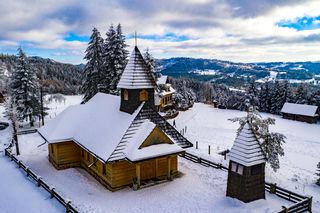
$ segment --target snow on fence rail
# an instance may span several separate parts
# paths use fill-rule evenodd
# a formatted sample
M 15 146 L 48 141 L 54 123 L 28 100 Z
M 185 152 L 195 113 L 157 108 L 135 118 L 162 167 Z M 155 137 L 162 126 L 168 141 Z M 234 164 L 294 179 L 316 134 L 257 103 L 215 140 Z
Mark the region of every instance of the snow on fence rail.
M 78 213 L 78 210 L 70 203 L 72 202 L 64 198 L 57 192 L 56 191 L 54 187 L 50 187 L 41 177 L 36 175 L 30 168 L 25 165 L 12 154 L 10 149 L 12 145 L 9 146 L 9 147 L 5 149 L 5 155 L 17 164 L 19 168 L 20 168 L 26 173 L 27 177 L 29 177 L 35 181 L 38 187 L 40 187 L 40 186 L 44 189 L 49 193 L 50 193 L 51 198 L 54 198 L 61 204 L 66 208 L 66 212 L 74 213 Z
M 277 184 L 267 183 L 266 181 L 265 186 L 265 190 L 283 199 L 285 199 L 294 203 L 296 203 L 294 205 L 287 207 L 282 206 L 282 210 L 278 213 L 296 213 L 305 212 L 307 211 L 312 212 L 312 197 L 307 197 L 288 190 L 281 187 L 277 186 Z M 182 157 L 193 162 L 198 163 L 204 166 L 208 167 L 212 167 L 216 169 L 220 169 L 228 172 L 228 168 L 219 163 L 215 163 L 206 159 L 202 158 L 190 153 L 186 152 L 182 154 L 180 154 L 180 157 Z

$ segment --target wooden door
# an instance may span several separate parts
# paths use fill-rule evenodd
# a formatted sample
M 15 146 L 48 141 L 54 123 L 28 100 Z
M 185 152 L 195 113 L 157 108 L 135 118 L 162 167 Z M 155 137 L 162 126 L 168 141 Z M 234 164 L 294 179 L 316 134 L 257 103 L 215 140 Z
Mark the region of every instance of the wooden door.
M 141 171 L 140 169 L 141 175 L 141 180 L 145 180 L 155 178 L 156 176 L 156 161 L 154 160 L 149 160 L 151 161 L 146 161 L 141 163 Z

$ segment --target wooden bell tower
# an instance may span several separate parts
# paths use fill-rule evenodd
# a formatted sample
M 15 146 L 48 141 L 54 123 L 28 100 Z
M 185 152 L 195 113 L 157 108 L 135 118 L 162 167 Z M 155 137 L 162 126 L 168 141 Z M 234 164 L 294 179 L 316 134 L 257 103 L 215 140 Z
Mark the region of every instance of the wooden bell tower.
M 247 122 L 238 134 L 236 138 L 228 156 L 230 160 L 229 165 L 228 173 L 227 190 L 226 195 L 233 198 L 236 198 L 244 202 L 249 202 L 260 199 L 265 199 L 265 165 L 266 159 L 260 144 L 249 122 Z
M 139 50 L 136 45 L 132 53 L 124 71 L 121 77 L 117 87 L 121 90 L 121 99 L 120 110 L 131 114 L 140 106 L 142 102 L 154 108 L 154 94 L 156 86 L 156 82 L 148 68 L 148 67 Z

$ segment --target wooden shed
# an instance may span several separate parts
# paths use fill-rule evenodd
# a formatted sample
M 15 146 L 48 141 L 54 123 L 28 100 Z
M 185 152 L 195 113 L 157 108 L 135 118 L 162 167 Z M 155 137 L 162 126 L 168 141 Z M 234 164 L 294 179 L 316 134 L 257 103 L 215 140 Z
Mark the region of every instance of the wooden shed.
M 178 132 L 162 117 L 156 112 L 154 104 L 154 91 L 156 84 L 139 50 L 135 46 L 117 87 L 121 90 L 121 97 L 117 96 L 99 93 L 86 103 L 69 107 L 45 125 L 38 130 L 39 134 L 48 142 L 49 160 L 57 169 L 64 169 L 74 167 L 82 167 L 112 192 L 127 186 L 138 188 L 151 180 L 155 182 L 166 179 L 170 180 L 178 174 L 178 154 L 183 153 L 185 148 L 193 145 Z
M 318 109 L 318 107 L 316 106 L 304 104 L 286 103 L 285 103 L 281 111 L 283 118 L 293 120 L 305 122 L 310 123 L 317 123 L 319 116 L 317 113 Z
M 249 202 L 260 199 L 265 199 L 265 163 L 266 161 L 265 156 L 259 142 L 256 137 L 249 122 L 247 122 L 238 134 L 232 147 L 228 155 L 229 160 L 230 158 L 229 165 L 227 187 L 227 196 L 231 197 L 236 198 L 244 202 Z

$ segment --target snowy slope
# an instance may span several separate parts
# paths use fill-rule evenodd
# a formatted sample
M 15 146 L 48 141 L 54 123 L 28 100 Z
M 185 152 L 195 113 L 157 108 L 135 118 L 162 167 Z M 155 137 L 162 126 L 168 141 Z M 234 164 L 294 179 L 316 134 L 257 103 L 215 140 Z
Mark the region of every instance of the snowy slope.
M 313 196 L 314 212 L 320 212 L 320 188 L 314 184 L 315 180 L 316 165 L 320 160 L 319 154 L 320 152 L 320 124 L 311 124 L 283 119 L 279 116 L 261 113 L 264 118 L 271 117 L 276 119 L 276 125 L 271 127 L 271 131 L 283 133 L 287 138 L 284 146 L 285 156 L 280 159 L 280 168 L 278 172 L 273 172 L 271 168 L 267 166 L 266 175 L 266 180 L 270 182 L 276 182 L 280 186 L 287 188 L 306 195 Z M 194 146 L 191 151 L 205 157 L 210 158 L 227 165 L 228 161 L 224 161 L 222 156 L 216 154 L 226 149 L 230 149 L 236 136 L 236 131 L 239 124 L 228 121 L 229 118 L 245 116 L 245 112 L 234 110 L 225 110 L 213 108 L 208 105 L 196 103 L 193 108 L 185 112 L 181 112 L 176 119 L 177 130 L 184 129 L 187 125 L 187 131 L 185 136 L 192 142 L 198 141 L 200 149 L 196 150 Z M 208 145 L 211 145 L 211 156 L 208 156 Z
M 63 212 L 64 208 L 54 199 L 50 200 L 50 195 L 45 191 L 38 187 L 32 182 L 20 171 L 16 168 L 17 166 L 4 156 L 4 149 L 9 143 L 11 139 L 11 126 L 6 129 L 0 131 L 0 175 L 1 179 L 0 184 L 0 212 L 6 213 L 23 212 L 41 212 L 46 213 Z M 0 121 L 7 121 L 3 116 L 4 106 L 0 106 Z

